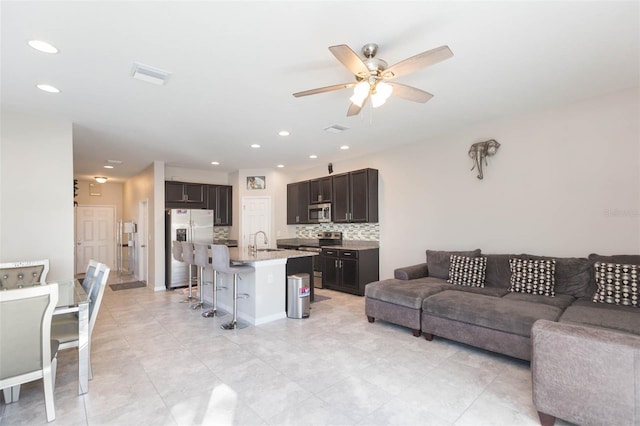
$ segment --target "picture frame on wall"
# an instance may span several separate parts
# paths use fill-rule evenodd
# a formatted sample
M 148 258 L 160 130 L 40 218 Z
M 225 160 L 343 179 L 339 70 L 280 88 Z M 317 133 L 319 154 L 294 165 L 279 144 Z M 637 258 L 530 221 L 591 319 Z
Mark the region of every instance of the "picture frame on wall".
M 246 186 L 247 190 L 257 190 L 266 189 L 266 180 L 265 176 L 248 176 Z

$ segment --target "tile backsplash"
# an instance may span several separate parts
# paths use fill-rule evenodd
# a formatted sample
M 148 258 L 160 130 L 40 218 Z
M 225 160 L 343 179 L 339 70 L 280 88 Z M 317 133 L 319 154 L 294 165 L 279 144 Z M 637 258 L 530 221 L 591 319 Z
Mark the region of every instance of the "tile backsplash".
M 296 227 L 296 238 L 316 238 L 317 232 L 338 231 L 343 233 L 343 240 L 350 240 L 373 241 L 379 241 L 379 223 L 348 224 L 325 223 L 319 224 L 299 226 Z
M 214 239 L 222 240 L 226 240 L 229 239 L 229 227 L 223 226 L 214 226 Z

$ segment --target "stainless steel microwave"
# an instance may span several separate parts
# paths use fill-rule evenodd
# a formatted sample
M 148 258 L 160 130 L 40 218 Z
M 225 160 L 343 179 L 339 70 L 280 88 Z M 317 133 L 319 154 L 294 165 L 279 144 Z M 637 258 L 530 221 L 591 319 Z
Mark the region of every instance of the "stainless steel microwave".
M 312 223 L 316 223 L 331 222 L 331 203 L 321 203 L 319 204 L 313 204 L 309 205 L 308 210 L 308 220 Z

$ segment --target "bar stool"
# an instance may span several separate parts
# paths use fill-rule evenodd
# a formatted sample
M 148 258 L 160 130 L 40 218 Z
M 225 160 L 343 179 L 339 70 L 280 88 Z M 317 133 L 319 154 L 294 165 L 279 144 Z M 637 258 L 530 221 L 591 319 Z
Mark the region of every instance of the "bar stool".
M 192 290 L 192 286 L 194 282 L 198 282 L 197 272 L 195 277 L 193 277 L 193 266 L 195 265 L 194 254 L 194 245 L 190 242 L 182 241 L 182 257 L 185 264 L 187 264 L 188 270 L 188 280 L 189 292 L 188 296 L 185 300 L 185 303 L 196 299 L 193 296 Z
M 215 271 L 229 274 L 233 274 L 233 318 L 231 321 L 220 326 L 223 329 L 229 330 L 246 327 L 249 324 L 239 323 L 237 320 L 237 299 L 240 297 L 249 297 L 245 294 L 239 296 L 237 282 L 239 274 L 244 273 L 252 272 L 256 269 L 252 266 L 246 265 L 231 265 L 230 261 L 229 250 L 226 245 L 211 245 L 212 257 L 212 265 Z
M 211 247 L 211 245 L 204 245 L 206 249 L 200 248 L 200 257 L 204 257 L 206 253 L 207 269 L 211 269 L 213 277 L 212 292 L 213 299 L 212 300 L 212 309 L 208 311 L 202 313 L 202 316 L 207 318 L 216 316 L 221 317 L 226 316 L 226 312 L 218 311 L 217 306 L 217 291 L 227 288 L 223 286 L 218 287 L 217 275 L 217 271 L 213 269 L 212 263 L 212 259 L 209 254 L 209 250 Z M 196 261 L 200 264 L 199 255 L 199 248 L 196 244 Z

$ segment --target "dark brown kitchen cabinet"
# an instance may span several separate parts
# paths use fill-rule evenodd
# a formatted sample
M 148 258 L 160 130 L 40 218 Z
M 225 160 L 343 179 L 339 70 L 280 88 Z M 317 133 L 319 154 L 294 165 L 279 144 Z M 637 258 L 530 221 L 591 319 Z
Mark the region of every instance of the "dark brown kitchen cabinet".
M 165 206 L 168 208 L 206 209 L 205 193 L 204 184 L 169 181 L 165 183 Z
M 331 201 L 332 197 L 332 180 L 330 176 L 328 176 L 323 178 L 315 179 L 309 181 L 310 203 L 318 203 L 327 202 Z
M 333 222 L 338 223 L 363 222 L 378 222 L 378 171 L 374 169 L 363 169 L 338 175 L 332 177 L 333 196 L 332 203 L 332 210 Z
M 219 226 L 232 226 L 232 187 L 227 185 L 207 185 L 206 191 L 207 193 L 207 208 L 214 210 L 214 225 Z
M 322 263 L 322 270 L 323 274 L 322 278 L 323 288 L 335 290 L 363 296 L 366 284 L 379 280 L 379 249 L 375 248 L 370 249 L 356 250 L 327 248 L 323 248 L 321 254 L 320 259 Z
M 287 224 L 303 224 L 308 223 L 309 188 L 309 181 L 304 181 L 288 184 L 287 187 Z

